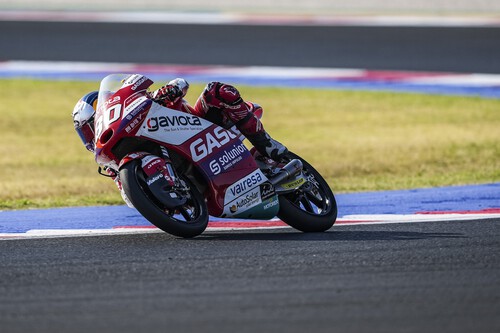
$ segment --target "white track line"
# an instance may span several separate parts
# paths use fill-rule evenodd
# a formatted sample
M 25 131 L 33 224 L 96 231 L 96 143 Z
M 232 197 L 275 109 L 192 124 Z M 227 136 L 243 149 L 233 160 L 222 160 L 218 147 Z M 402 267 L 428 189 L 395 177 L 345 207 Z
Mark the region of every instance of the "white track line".
M 0 62 L 0 77 L 25 77 L 45 75 L 50 76 L 58 76 L 78 78 L 82 74 L 96 74 L 116 72 L 127 73 L 152 73 L 163 76 L 184 75 L 199 77 L 203 79 L 223 76 L 229 78 L 257 78 L 261 80 L 299 80 L 304 79 L 337 81 L 342 82 L 350 80 L 361 83 L 377 82 L 382 83 L 386 82 L 422 86 L 428 86 L 473 87 L 477 88 L 486 87 L 500 88 L 500 74 L 495 74 L 431 72 L 397 71 L 384 71 L 356 69 L 295 67 L 286 68 L 273 66 L 193 66 L 169 64 L 146 64 L 91 62 L 24 61 L 13 60 Z
M 403 214 L 399 215 L 387 214 L 381 214 L 379 215 L 349 215 L 338 218 L 336 223 L 333 228 L 343 227 L 355 225 L 394 224 L 400 224 L 430 222 L 464 221 L 469 221 L 483 219 L 491 219 L 500 218 L 500 214 Z M 0 233 L 0 240 L 31 239 L 57 238 L 114 235 L 139 234 L 162 233 L 164 231 L 148 226 L 143 227 L 103 229 L 74 229 L 70 230 L 58 229 L 30 230 L 25 233 Z M 207 227 L 206 232 L 232 231 L 276 229 L 290 228 L 289 226 L 283 225 L 276 225 L 267 227 L 243 227 Z

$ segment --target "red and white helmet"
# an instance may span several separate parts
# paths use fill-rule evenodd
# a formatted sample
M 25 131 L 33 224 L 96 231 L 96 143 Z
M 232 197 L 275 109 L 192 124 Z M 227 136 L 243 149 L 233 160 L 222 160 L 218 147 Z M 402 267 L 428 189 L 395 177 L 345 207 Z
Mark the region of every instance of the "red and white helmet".
M 94 138 L 95 129 L 94 128 L 94 121 L 97 103 L 98 95 L 98 91 L 94 91 L 85 95 L 78 101 L 73 110 L 72 115 L 74 123 L 74 127 L 86 148 L 90 151 L 94 152 L 95 145 Z

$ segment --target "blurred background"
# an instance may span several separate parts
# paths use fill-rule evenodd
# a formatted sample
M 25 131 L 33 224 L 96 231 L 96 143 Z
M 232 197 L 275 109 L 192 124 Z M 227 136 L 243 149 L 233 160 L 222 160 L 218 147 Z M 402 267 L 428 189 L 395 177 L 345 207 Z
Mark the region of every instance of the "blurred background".
M 0 0 L 0 43 L 5 46 L 0 50 L 0 60 L 103 61 L 148 63 L 286 66 L 380 69 L 490 73 L 500 73 L 500 28 L 500 2 L 492 0 L 476 1 L 423 0 L 413 1 L 393 1 L 367 0 L 354 2 L 318 0 L 314 1 L 235 1 L 217 0 L 208 2 L 199 0 L 175 1 L 68 1 Z
M 141 1 L 125 0 L 121 1 L 115 0 L 100 1 L 96 0 L 74 0 L 70 1 L 60 0 L 47 0 L 42 2 L 35 0 L 1 0 L 0 4 L 2 9 L 37 9 L 70 10 L 74 9 L 83 10 L 116 10 L 117 5 L 123 10 L 134 10 L 138 9 L 153 10 L 159 9 L 164 10 L 215 11 L 230 11 L 290 13 L 302 14 L 307 13 L 336 14 L 414 14 L 437 15 L 453 15 L 457 14 L 466 15 L 486 14 L 491 15 L 500 11 L 500 2 L 493 0 L 385 0 L 360 0 L 356 1 L 320 0 L 297 1 L 289 0 L 276 0 L 272 1 L 264 0 L 243 1 L 239 0 L 213 0 L 209 1 L 197 0 L 172 1 L 152 0 Z

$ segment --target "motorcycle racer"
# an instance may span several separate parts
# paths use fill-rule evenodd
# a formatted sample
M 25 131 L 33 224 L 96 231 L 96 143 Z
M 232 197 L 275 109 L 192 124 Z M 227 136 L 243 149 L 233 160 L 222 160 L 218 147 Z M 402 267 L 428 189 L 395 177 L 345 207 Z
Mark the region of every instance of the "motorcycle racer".
M 239 92 L 234 86 L 218 82 L 209 82 L 192 108 L 184 98 L 189 88 L 187 81 L 181 78 L 176 78 L 148 95 L 152 100 L 166 107 L 189 113 L 208 120 L 226 128 L 235 125 L 240 131 L 252 144 L 260 154 L 277 161 L 287 152 L 287 148 L 277 141 L 271 138 L 264 128 L 260 120 L 255 116 L 253 111 L 262 107 L 253 103 L 244 101 Z M 98 96 L 98 92 L 94 91 L 83 96 L 74 107 L 73 113 L 74 127 L 86 148 L 93 152 L 94 148 L 94 119 Z
M 254 113 L 260 106 L 251 102 L 245 102 L 238 91 L 234 86 L 215 81 L 208 83 L 194 105 L 190 106 L 184 98 L 188 92 L 189 84 L 185 79 L 176 78 L 160 88 L 147 94 L 150 99 L 163 106 L 195 115 L 208 120 L 227 129 L 235 125 L 238 129 L 252 144 L 260 154 L 275 161 L 279 161 L 288 151 L 286 147 L 277 141 L 271 138 L 264 128 L 261 122 Z M 93 153 L 95 144 L 94 139 L 94 119 L 97 106 L 98 92 L 94 91 L 83 96 L 76 104 L 72 113 L 75 129 L 86 148 Z M 132 207 L 122 188 L 118 175 L 118 171 L 105 168 L 108 175 L 112 177 L 120 191 L 125 202 Z

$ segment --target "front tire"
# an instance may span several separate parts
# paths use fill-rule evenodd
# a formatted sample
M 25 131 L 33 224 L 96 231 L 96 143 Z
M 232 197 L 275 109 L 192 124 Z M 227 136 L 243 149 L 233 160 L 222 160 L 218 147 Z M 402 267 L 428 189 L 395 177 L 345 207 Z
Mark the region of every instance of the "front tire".
M 169 209 L 159 202 L 151 192 L 146 182 L 146 177 L 142 168 L 139 160 L 133 160 L 122 167 L 120 171 L 120 177 L 124 191 L 134 206 L 147 220 L 160 229 L 175 236 L 187 238 L 195 237 L 203 232 L 206 228 L 208 224 L 208 210 L 204 198 L 195 186 L 191 183 L 187 177 L 179 176 L 186 185 L 189 190 L 184 193 L 188 199 L 186 203 L 174 209 Z
M 308 182 L 292 192 L 279 195 L 280 209 L 277 216 L 286 223 L 296 229 L 305 232 L 322 232 L 331 228 L 335 222 L 337 217 L 337 204 L 333 193 L 325 180 L 309 163 L 299 156 L 291 152 L 287 153 L 287 159 L 300 159 L 303 164 L 303 172 L 306 177 Z

